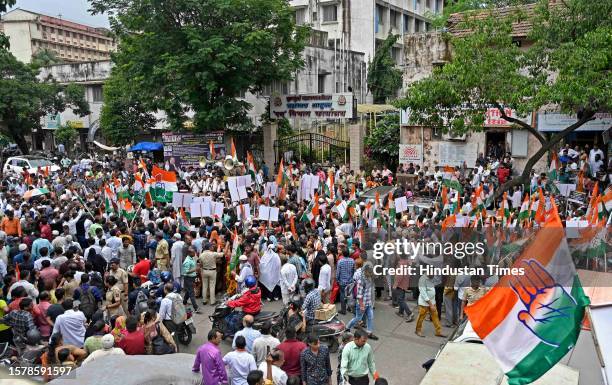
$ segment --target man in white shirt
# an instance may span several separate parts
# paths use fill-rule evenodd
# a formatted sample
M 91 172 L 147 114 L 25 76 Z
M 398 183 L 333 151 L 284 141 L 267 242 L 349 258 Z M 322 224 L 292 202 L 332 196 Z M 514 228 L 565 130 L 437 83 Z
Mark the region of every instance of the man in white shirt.
M 266 360 L 268 347 L 271 350 L 275 349 L 281 342 L 275 337 L 271 336 L 271 328 L 272 326 L 271 321 L 265 321 L 260 330 L 261 335 L 254 340 L 252 348 L 252 353 L 256 361 L 256 364 L 259 365 Z
M 73 310 L 73 300 L 69 298 L 62 301 L 62 306 L 65 310 L 64 313 L 58 316 L 55 321 L 52 334 L 59 332 L 62 335 L 64 344 L 69 345 L 73 345 L 77 347 L 82 347 L 84 343 L 86 328 L 86 318 L 83 312 Z
M 264 377 L 267 374 L 268 366 L 272 364 L 272 379 L 274 385 L 285 385 L 288 379 L 286 372 L 281 369 L 281 368 L 284 363 L 284 355 L 283 351 L 274 349 L 276 350 L 271 351 L 271 356 L 270 360 L 266 361 L 260 363 L 258 369 L 264 373 Z
M 323 256 L 319 258 L 319 262 L 323 264 L 320 270 L 319 277 L 318 288 L 321 293 L 321 299 L 322 303 L 327 303 L 329 300 L 329 296 L 331 289 L 331 266 L 329 265 L 327 257 L 323 254 L 318 254 Z
M 298 279 L 298 275 L 296 266 L 286 260 L 284 260 L 280 273 L 281 276 L 280 281 L 281 293 L 283 302 L 285 305 L 289 304 L 291 297 L 295 292 L 297 285 Z
M 254 357 L 246 349 L 246 340 L 244 336 L 237 336 L 235 339 L 235 350 L 226 354 L 223 358 L 223 362 L 229 369 L 229 378 L 232 385 L 248 385 L 246 379 L 249 373 L 254 370 L 257 370 L 257 366 Z

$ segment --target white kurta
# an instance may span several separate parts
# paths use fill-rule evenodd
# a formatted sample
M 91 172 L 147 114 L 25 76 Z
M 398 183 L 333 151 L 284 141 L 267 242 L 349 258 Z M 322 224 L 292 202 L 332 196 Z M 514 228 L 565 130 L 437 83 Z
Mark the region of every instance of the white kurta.
M 268 249 L 261 259 L 259 267 L 259 280 L 269 291 L 273 291 L 275 287 L 279 284 L 280 280 L 280 276 L 281 264 L 280 258 L 277 253 L 270 248 Z
M 171 260 L 170 260 L 172 268 L 172 274 L 174 279 L 180 279 L 181 275 L 181 269 L 183 261 L 183 250 L 185 245 L 185 241 L 175 241 L 171 249 Z
M 290 263 L 285 263 L 282 267 L 280 271 L 281 279 L 280 278 L 281 293 L 289 293 L 294 291 L 297 285 L 298 277 L 296 266 Z

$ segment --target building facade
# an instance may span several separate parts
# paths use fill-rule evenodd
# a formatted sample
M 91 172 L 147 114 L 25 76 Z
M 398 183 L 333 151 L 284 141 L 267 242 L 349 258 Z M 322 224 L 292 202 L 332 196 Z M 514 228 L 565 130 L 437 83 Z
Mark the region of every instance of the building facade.
M 410 125 L 408 111 L 403 111 L 401 115 L 400 144 L 415 145 L 422 149 L 422 166 L 426 166 L 431 169 L 437 166 L 460 166 L 465 162 L 468 167 L 473 167 L 479 153 L 486 154 L 491 147 L 499 146 L 512 155 L 515 169 L 522 170 L 531 156 L 541 148 L 541 144 L 536 137 L 528 132 L 517 127 L 502 119 L 499 112 L 496 108 L 490 108 L 486 113 L 483 132 L 473 132 L 460 136 L 453 136 L 443 133 L 440 129 Z M 405 52 L 404 79 L 404 90 L 412 83 L 431 75 L 434 68 L 443 65 L 451 60 L 452 48 L 447 40 L 438 32 L 409 34 L 404 37 Z M 536 171 L 544 171 L 547 166 L 547 162 L 544 156 L 533 166 Z M 537 122 L 535 114 L 520 118 L 535 127 Z M 504 111 L 508 116 L 517 117 L 514 111 L 508 109 Z M 521 40 L 527 35 L 522 33 L 515 38 Z
M 359 103 L 365 97 L 366 91 L 364 54 L 356 52 L 347 52 L 342 59 L 330 49 L 322 44 L 326 37 L 325 33 L 313 34 L 309 44 L 302 53 L 306 65 L 294 75 L 294 80 L 287 82 L 274 82 L 257 93 L 245 92 L 240 98 L 252 104 L 248 114 L 254 127 L 261 127 L 261 117 L 266 111 L 270 96 L 288 94 L 329 94 L 334 92 L 334 86 L 339 80 L 331 76 L 335 67 L 345 68 L 345 81 Z M 42 67 L 38 78 L 44 81 L 52 79 L 62 84 L 75 83 L 85 86 L 85 96 L 91 113 L 84 117 L 75 116 L 70 109 L 56 115 L 48 115 L 42 123 L 43 130 L 33 135 L 33 149 L 48 149 L 54 146 L 52 133 L 59 125 L 70 123 L 81 132 L 81 145 L 97 140 L 104 142 L 99 133 L 99 120 L 103 102 L 103 85 L 110 75 L 113 63 L 109 60 L 81 63 L 67 63 Z M 155 130 L 160 132 L 167 128 L 164 113 L 156 113 L 158 121 Z M 188 117 L 193 114 L 188 112 Z
M 251 119 L 255 126 L 259 126 L 261 122 L 261 115 L 265 112 L 270 96 L 281 95 L 326 94 L 352 92 L 357 103 L 365 103 L 367 95 L 367 84 L 366 80 L 367 74 L 366 62 L 364 53 L 347 50 L 341 56 L 337 50 L 328 47 L 328 32 L 313 30 L 308 44 L 302 53 L 304 67 L 295 74 L 293 80 L 288 82 L 275 81 L 271 85 L 267 86 L 259 93 L 246 92 L 243 98 L 253 106 L 249 113 Z M 313 122 L 295 120 L 291 122 L 295 129 L 308 129 L 309 124 Z
M 295 10 L 295 17 L 297 24 L 307 24 L 317 30 L 321 30 L 328 33 L 327 47 L 341 53 L 345 51 L 355 51 L 364 53 L 366 62 L 371 61 L 379 44 L 391 33 L 401 35 L 393 49 L 392 54 L 397 64 L 402 66 L 404 55 L 404 35 L 418 32 L 431 30 L 431 26 L 427 18 L 427 13 L 442 13 L 444 0 L 291 0 L 290 4 Z M 336 92 L 347 92 L 346 86 L 340 83 L 340 89 Z
M 25 63 L 29 63 L 36 52 L 43 49 L 54 51 L 59 59 L 63 62 L 80 62 L 106 60 L 110 59 L 110 53 L 116 50 L 116 42 L 107 28 L 97 28 L 29 11 L 17 8 L 3 15 L 0 21 L 0 27 L 8 37 L 10 42 L 10 50 L 17 59 Z

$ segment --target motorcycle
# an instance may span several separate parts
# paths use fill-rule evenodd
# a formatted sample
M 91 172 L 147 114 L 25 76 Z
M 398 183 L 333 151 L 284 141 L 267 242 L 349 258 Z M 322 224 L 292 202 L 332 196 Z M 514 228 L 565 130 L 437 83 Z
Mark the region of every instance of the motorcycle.
M 228 306 L 228 302 L 239 298 L 240 294 L 236 294 L 230 297 L 224 296 L 223 300 L 218 303 L 212 315 L 209 316 L 209 319 L 212 323 L 214 329 L 220 330 L 223 334 L 223 338 L 233 338 L 235 333 L 243 328 L 242 323 L 238 323 L 236 330 L 232 330 L 232 326 L 228 323 L 228 319 L 232 318 L 232 315 L 236 315 L 237 311 L 232 307 Z M 260 311 L 256 316 L 255 314 L 253 328 L 259 330 L 265 321 L 272 321 L 273 325 L 276 323 L 279 316 L 278 313 L 269 311 Z
M 298 339 L 303 340 L 309 335 L 314 335 L 318 337 L 321 342 L 328 346 L 330 353 L 334 353 L 338 351 L 339 345 L 339 338 L 346 329 L 344 322 L 338 318 L 338 314 L 336 313 L 328 319 L 324 320 L 315 320 L 314 323 L 307 325 L 305 332 L 298 332 Z M 273 326 L 273 333 L 281 342 L 285 337 L 285 330 L 289 325 L 289 321 L 288 317 L 289 307 L 285 306 L 281 311 L 277 321 Z
M 186 311 L 187 317 L 184 322 L 178 325 L 175 333 L 177 338 L 178 342 L 187 347 L 191 342 L 194 334 L 196 334 L 196 330 L 192 316 L 192 310 L 190 309 Z

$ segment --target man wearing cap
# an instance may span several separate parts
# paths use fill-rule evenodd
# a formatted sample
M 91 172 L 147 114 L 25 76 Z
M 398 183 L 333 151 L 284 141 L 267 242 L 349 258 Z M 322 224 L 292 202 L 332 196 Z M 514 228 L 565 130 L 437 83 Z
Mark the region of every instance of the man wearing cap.
M 66 241 L 64 237 L 59 234 L 61 233 L 57 230 L 53 230 L 52 233 L 53 241 L 52 239 L 51 243 L 54 249 L 58 248 L 65 249 L 66 243 Z
M 240 269 L 240 274 L 241 275 L 237 276 L 235 271 L 230 272 L 234 278 L 235 277 L 238 287 L 238 292 L 242 292 L 246 288 L 245 281 L 247 277 L 253 275 L 253 270 L 248 260 L 247 256 L 243 254 L 239 257 Z
M 183 263 L 184 254 L 185 242 L 181 240 L 181 233 L 175 233 L 173 237 L 174 241 L 171 248 L 170 253 L 170 259 L 171 269 L 172 275 L 174 280 L 182 285 L 181 272 L 181 267 Z
M 125 355 L 124 351 L 120 348 L 114 348 L 114 338 L 112 334 L 105 334 L 101 340 L 102 345 L 102 349 L 98 349 L 93 352 L 82 362 L 81 366 L 87 365 L 95 360 L 105 356 L 114 355 Z
M 215 305 L 216 301 L 215 297 L 216 277 L 217 273 L 216 271 L 217 261 L 224 257 L 224 254 L 220 250 L 220 243 L 217 247 L 217 251 L 215 253 L 215 244 L 211 242 L 207 244 L 207 250 L 205 250 L 200 254 L 199 259 L 202 270 L 202 292 L 203 304 L 207 304 L 207 297 L 209 297 L 211 305 Z M 208 296 L 206 293 L 208 287 Z

